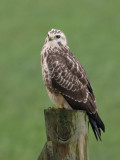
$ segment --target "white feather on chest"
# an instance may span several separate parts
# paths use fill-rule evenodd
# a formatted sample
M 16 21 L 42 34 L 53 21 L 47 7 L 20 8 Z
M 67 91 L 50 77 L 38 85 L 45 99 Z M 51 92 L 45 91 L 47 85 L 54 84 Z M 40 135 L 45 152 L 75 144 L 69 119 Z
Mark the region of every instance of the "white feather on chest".
M 67 109 L 71 109 L 71 108 L 67 102 L 64 98 L 60 93 L 57 94 L 55 93 L 53 87 L 52 89 L 51 77 L 48 66 L 47 61 L 48 50 L 44 48 L 41 53 L 42 61 L 41 59 L 42 70 L 42 74 L 43 80 L 47 90 L 49 98 L 50 98 L 52 102 L 56 105 L 62 105 Z

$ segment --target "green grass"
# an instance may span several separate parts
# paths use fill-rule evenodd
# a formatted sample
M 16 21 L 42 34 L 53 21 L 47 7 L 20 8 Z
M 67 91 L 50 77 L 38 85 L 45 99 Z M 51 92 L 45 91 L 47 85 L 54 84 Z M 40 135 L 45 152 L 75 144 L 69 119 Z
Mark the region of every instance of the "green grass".
M 119 71 L 120 67 L 120 14 L 119 8 L 120 2 L 116 0 L 114 1 L 110 0 L 110 1 L 105 0 L 97 1 L 93 0 L 89 1 L 71 1 L 65 0 L 57 1 L 53 0 L 49 1 L 15 0 L 7 1 L 1 0 L 0 11 L 0 159 L 5 160 L 36 160 L 41 151 L 46 139 L 44 121 L 44 109 L 52 105 L 47 95 L 42 79 L 40 61 L 40 52 L 44 43 L 44 41 L 48 31 L 52 28 L 57 28 L 63 30 L 67 36 L 69 45 L 73 53 L 80 61 L 86 70 L 93 87 L 97 100 L 99 112 L 106 126 L 106 132 L 102 137 L 102 143 L 96 141 L 91 130 L 90 131 L 89 141 L 90 159 L 93 160 L 119 160 L 120 156 L 119 152 L 120 146 L 120 129 L 119 125 L 120 109 L 120 89 L 119 85 L 120 79 Z

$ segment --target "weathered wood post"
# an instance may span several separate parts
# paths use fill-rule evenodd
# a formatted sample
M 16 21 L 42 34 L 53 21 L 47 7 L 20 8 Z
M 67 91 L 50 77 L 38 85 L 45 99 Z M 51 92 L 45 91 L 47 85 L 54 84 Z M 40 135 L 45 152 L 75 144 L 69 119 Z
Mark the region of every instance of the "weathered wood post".
M 46 129 L 47 141 L 38 159 L 39 160 L 88 160 L 88 120 L 85 112 L 81 111 L 72 110 L 58 109 L 48 109 L 44 111 L 45 115 Z

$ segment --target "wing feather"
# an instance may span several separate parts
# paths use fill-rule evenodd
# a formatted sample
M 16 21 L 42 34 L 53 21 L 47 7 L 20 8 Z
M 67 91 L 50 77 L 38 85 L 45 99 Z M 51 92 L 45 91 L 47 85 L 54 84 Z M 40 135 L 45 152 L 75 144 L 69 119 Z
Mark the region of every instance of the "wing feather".
M 70 54 L 65 56 L 53 53 L 52 53 L 48 56 L 47 61 L 48 67 L 50 74 L 53 88 L 54 88 L 64 96 L 64 97 L 71 106 L 72 107 L 76 109 L 83 109 L 89 112 L 89 113 L 93 113 L 96 112 L 96 108 L 95 98 L 91 87 L 86 74 L 83 68 L 79 62 L 74 56 Z

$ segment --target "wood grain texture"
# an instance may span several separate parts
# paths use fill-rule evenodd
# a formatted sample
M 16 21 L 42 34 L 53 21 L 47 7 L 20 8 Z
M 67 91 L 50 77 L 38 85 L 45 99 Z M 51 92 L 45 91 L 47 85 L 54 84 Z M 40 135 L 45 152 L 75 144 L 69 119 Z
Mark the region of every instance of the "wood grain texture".
M 81 111 L 72 110 L 58 109 L 56 110 L 52 109 L 48 109 L 44 111 L 45 115 L 46 130 L 47 140 L 47 141 L 44 148 L 39 157 L 38 160 L 88 160 L 88 120 L 85 112 Z

